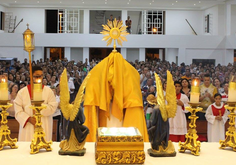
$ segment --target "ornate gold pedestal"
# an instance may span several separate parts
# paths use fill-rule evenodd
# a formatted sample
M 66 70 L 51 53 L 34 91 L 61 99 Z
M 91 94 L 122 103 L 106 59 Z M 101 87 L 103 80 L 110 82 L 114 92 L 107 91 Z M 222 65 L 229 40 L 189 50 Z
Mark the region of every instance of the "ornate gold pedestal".
M 8 122 L 7 117 L 10 114 L 6 111 L 10 106 L 11 108 L 12 104 L 8 103 L 8 100 L 0 101 L 0 108 L 2 109 L 1 116 L 2 118 L 0 130 L 0 150 L 2 150 L 4 146 L 9 146 L 13 149 L 19 148 L 16 145 L 17 140 L 16 138 L 12 140 L 10 136 L 11 132 L 8 128 L 9 128 L 7 125 Z
M 221 140 L 219 141 L 220 145 L 220 149 L 226 149 L 224 148 L 229 147 L 233 148 L 233 151 L 236 151 L 236 134 L 235 123 L 235 119 L 236 115 L 234 111 L 235 111 L 236 107 L 236 102 L 227 102 L 228 105 L 225 105 L 225 108 L 229 110 L 230 112 L 229 116 L 228 114 L 229 120 L 230 118 L 229 125 L 230 125 L 227 132 L 226 131 L 226 136 L 225 140 Z
M 116 128 L 112 128 L 100 127 L 102 128 L 98 128 L 98 134 L 95 151 L 96 152 L 95 159 L 97 164 L 143 164 L 145 160 L 144 146 L 143 139 L 137 128 L 130 127 L 128 128 L 124 127 Z M 103 130 L 108 130 L 106 131 Z
M 191 154 L 198 156 L 199 155 L 200 147 L 200 141 L 197 141 L 198 135 L 197 136 L 196 125 L 196 119 L 199 118 L 195 114 L 203 109 L 197 106 L 199 106 L 199 103 L 189 103 L 190 107 L 186 107 L 186 110 L 190 111 L 191 115 L 189 118 L 191 120 L 189 124 L 189 128 L 188 132 L 185 137 L 186 137 L 186 141 L 183 143 L 179 142 L 179 146 L 180 146 L 179 152 L 180 152 L 184 153 L 186 149 L 191 151 Z
M 50 145 L 52 144 L 52 141 L 48 142 L 46 142 L 45 138 L 45 134 L 42 127 L 42 123 L 41 118 L 42 116 L 40 112 L 42 110 L 47 107 L 43 105 L 40 105 L 44 102 L 42 101 L 32 101 L 32 105 L 31 107 L 35 112 L 34 117 L 35 115 L 36 121 L 34 135 L 34 140 L 33 138 L 30 146 L 31 150 L 31 152 L 29 153 L 34 154 L 38 153 L 40 149 L 45 148 L 47 152 L 48 151 L 51 151 L 52 149 Z

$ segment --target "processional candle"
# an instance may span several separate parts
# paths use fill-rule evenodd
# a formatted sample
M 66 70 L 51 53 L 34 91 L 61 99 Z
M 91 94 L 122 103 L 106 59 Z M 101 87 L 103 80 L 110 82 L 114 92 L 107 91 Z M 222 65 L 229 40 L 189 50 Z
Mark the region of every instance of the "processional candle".
M 231 102 L 236 102 L 236 82 L 231 82 L 229 83 L 228 96 L 228 101 Z
M 0 78 L 1 82 L 0 80 L 0 100 L 8 100 L 8 88 L 7 77 L 4 75 L 3 74 Z
M 190 103 L 199 103 L 199 94 L 200 96 L 199 84 L 200 84 L 198 79 L 194 79 L 192 82 L 191 88 L 190 99 Z
M 42 84 L 41 79 L 36 79 L 36 83 L 34 83 L 33 90 L 33 100 L 36 101 L 42 101 Z

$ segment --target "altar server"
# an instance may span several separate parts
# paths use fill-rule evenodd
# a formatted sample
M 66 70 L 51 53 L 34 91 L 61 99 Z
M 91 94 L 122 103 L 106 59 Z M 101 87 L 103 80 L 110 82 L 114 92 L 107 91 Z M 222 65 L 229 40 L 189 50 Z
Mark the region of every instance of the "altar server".
M 32 97 L 30 85 L 28 85 L 20 90 L 17 95 L 14 101 L 15 113 L 15 117 L 16 119 L 19 123 L 19 132 L 18 141 L 30 141 L 33 139 L 34 131 L 36 120 L 34 116 L 33 117 L 34 111 L 30 108 L 31 104 L 31 95 Z M 41 120 L 42 122 L 42 126 L 46 135 L 45 139 L 48 141 L 52 140 L 52 132 L 53 120 L 52 116 L 56 110 L 58 105 L 58 104 L 52 90 L 48 87 L 47 86 L 43 86 L 42 95 L 42 100 L 44 100 L 44 105 L 46 105 L 46 108 L 41 111 L 42 116 Z M 42 68 L 38 66 L 34 66 L 32 69 L 33 78 L 33 82 L 40 78 L 42 83 L 43 75 Z
M 219 142 L 219 140 L 224 140 L 225 138 L 225 124 L 228 119 L 228 117 L 227 117 L 229 113 L 224 107 L 224 103 L 220 102 L 222 101 L 222 96 L 218 93 L 214 95 L 215 102 L 209 106 L 206 112 L 205 116 L 207 121 L 208 121 L 207 132 L 208 142 Z
M 170 134 L 169 139 L 173 142 L 180 142 L 178 141 L 184 142 L 185 140 L 185 135 L 187 132 L 187 123 L 185 115 L 185 113 L 189 113 L 188 112 L 186 109 L 185 111 L 185 107 L 188 106 L 189 99 L 188 98 L 185 94 L 180 93 L 182 86 L 180 82 L 179 81 L 175 81 L 174 83 L 176 92 L 176 96 L 177 106 L 176 116 L 174 118 L 170 118 L 169 121 L 170 130 L 169 132 Z

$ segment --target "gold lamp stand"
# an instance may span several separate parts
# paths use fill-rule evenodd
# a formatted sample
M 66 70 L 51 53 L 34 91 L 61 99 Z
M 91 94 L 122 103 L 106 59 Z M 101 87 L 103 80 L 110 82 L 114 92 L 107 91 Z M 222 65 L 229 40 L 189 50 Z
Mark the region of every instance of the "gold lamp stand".
M 233 151 L 236 151 L 236 134 L 235 123 L 235 119 L 236 115 L 234 111 L 235 111 L 236 107 L 236 102 L 227 102 L 228 105 L 225 105 L 225 108 L 229 110 L 230 112 L 229 116 L 228 114 L 229 120 L 230 118 L 229 125 L 230 125 L 227 132 L 226 131 L 226 136 L 225 140 L 221 140 L 219 141 L 220 145 L 220 149 L 226 149 L 224 148 L 229 147 L 233 148 Z
M 190 107 L 186 107 L 186 111 L 187 109 L 191 114 L 191 116 L 189 116 L 190 121 L 191 120 L 189 124 L 189 128 L 188 132 L 185 137 L 186 137 L 186 141 L 183 143 L 179 142 L 179 146 L 180 146 L 179 152 L 180 152 L 184 153 L 186 149 L 191 151 L 191 154 L 198 156 L 199 155 L 200 147 L 200 141 L 197 141 L 198 135 L 197 136 L 196 125 L 196 121 L 198 117 L 197 115 L 196 117 L 196 113 L 202 110 L 202 108 L 198 107 L 199 105 L 199 103 L 189 103 Z
M 51 151 L 52 149 L 51 147 L 52 141 L 46 142 L 45 138 L 45 134 L 43 129 L 42 127 L 42 123 L 41 119 L 42 115 L 41 115 L 40 111 L 46 108 L 46 106 L 44 105 L 40 105 L 44 102 L 42 101 L 30 101 L 32 102 L 32 106 L 31 107 L 35 112 L 34 117 L 35 115 L 36 121 L 34 135 L 34 140 L 33 138 L 30 146 L 31 150 L 31 152 L 29 153 L 34 154 L 38 153 L 40 149 L 45 148 L 47 152 L 48 151 Z
M 0 107 L 2 110 L 1 116 L 2 118 L 0 130 L 0 149 L 1 151 L 4 147 L 5 146 L 9 146 L 13 149 L 19 148 L 16 145 L 17 140 L 16 138 L 12 140 L 10 136 L 11 132 L 8 128 L 9 128 L 7 125 L 8 122 L 7 117 L 9 114 L 6 110 L 13 105 L 7 102 L 10 100 L 1 100 L 0 103 Z

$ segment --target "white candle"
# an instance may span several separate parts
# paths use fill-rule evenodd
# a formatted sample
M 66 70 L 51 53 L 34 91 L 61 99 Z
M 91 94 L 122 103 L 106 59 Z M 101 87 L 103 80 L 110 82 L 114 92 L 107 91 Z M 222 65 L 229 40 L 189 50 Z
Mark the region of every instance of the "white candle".
M 33 92 L 33 100 L 36 101 L 42 101 L 42 86 L 41 79 L 36 80 L 37 82 L 38 83 L 34 83 L 33 89 L 34 87 Z
M 197 85 L 199 85 L 197 81 L 195 79 L 194 82 L 193 86 L 191 86 L 190 101 L 190 103 L 199 103 L 199 97 L 200 93 L 199 90 L 199 86 Z
M 2 78 L 0 85 L 0 100 L 8 100 L 8 85 L 6 79 Z
M 228 101 L 231 102 L 236 102 L 236 83 L 234 82 L 230 82 L 229 84 L 228 97 Z

